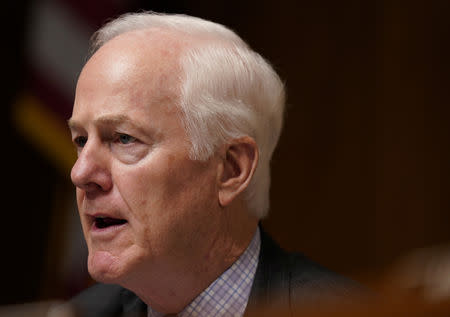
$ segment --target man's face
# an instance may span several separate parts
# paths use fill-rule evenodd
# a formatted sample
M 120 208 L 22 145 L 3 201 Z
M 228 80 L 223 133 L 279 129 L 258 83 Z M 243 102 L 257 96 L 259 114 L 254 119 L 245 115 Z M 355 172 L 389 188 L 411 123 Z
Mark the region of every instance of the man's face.
M 85 66 L 78 81 L 72 117 L 69 123 L 78 154 L 78 158 L 72 170 L 71 176 L 76 189 L 80 216 L 89 251 L 88 267 L 91 274 L 97 280 L 123 284 L 137 283 L 143 274 L 162 274 L 176 270 L 192 270 L 192 258 L 206 256 L 211 245 L 210 239 L 221 225 L 217 215 L 217 157 L 205 162 L 193 161 L 189 159 L 190 144 L 180 120 L 180 113 L 176 106 L 179 82 L 176 61 L 177 46 L 166 39 L 142 42 L 140 33 L 114 39 L 101 48 Z

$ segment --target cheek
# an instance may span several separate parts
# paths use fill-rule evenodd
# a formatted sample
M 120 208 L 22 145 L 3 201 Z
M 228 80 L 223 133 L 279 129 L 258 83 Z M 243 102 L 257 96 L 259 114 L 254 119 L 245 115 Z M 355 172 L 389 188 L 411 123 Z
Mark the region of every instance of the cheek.
M 170 206 L 177 202 L 184 187 L 188 186 L 189 181 L 186 175 L 187 170 L 182 168 L 179 162 L 176 161 L 173 155 L 154 155 L 144 164 L 124 166 L 123 172 L 116 178 L 120 180 L 120 183 L 116 183 L 122 195 L 123 199 L 135 215 L 146 214 L 150 211 L 154 214 L 163 213 L 161 208 Z
M 162 164 L 140 165 L 132 165 L 122 166 L 122 172 L 116 175 L 115 185 L 120 195 L 122 208 L 128 213 L 128 219 L 133 229 L 135 242 L 139 245 L 148 247 L 148 244 L 156 244 L 159 237 L 164 235 L 170 224 L 170 210 L 173 210 L 173 201 L 169 189 L 176 178 Z
M 154 239 L 161 239 L 171 231 L 175 234 L 183 229 L 177 228 L 182 226 L 192 219 L 204 216 L 211 209 L 216 191 L 214 186 L 215 174 L 201 163 L 188 161 L 187 159 L 177 160 L 175 156 L 166 155 L 154 159 L 151 164 L 136 166 L 128 166 L 126 171 L 122 175 L 120 184 L 115 183 L 119 188 L 123 199 L 134 219 L 136 228 L 139 228 L 141 239 L 149 235 Z

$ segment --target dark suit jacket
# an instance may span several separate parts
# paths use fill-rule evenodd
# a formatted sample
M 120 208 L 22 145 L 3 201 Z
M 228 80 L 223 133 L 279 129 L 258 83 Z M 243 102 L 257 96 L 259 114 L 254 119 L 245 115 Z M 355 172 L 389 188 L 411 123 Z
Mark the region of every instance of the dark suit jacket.
M 294 309 L 303 305 L 318 302 L 325 297 L 344 297 L 354 290 L 358 288 L 357 284 L 343 277 L 324 268 L 298 253 L 286 253 L 261 229 L 261 248 L 258 265 L 248 303 L 247 311 L 265 306 L 272 307 L 280 305 Z M 134 293 L 117 285 L 96 284 L 71 300 L 71 303 L 80 317 L 93 317 L 146 316 L 147 307 Z

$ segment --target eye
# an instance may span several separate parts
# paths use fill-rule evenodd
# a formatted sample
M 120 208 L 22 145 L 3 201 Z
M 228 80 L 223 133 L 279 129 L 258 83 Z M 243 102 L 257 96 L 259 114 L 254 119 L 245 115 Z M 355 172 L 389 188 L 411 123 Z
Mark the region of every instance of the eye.
M 88 138 L 84 136 L 79 136 L 74 139 L 74 144 L 75 142 L 76 146 L 80 147 L 84 147 L 86 143 Z
M 136 141 L 136 138 L 131 136 L 127 134 L 119 134 L 118 139 L 119 142 L 123 144 L 128 144 Z

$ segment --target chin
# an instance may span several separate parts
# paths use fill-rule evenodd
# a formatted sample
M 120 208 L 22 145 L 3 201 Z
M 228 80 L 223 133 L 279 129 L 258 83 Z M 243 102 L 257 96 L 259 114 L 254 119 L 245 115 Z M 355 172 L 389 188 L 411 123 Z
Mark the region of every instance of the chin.
M 92 254 L 90 253 L 88 257 L 88 269 L 89 273 L 93 279 L 99 282 L 110 284 L 117 284 L 125 278 L 126 272 L 123 265 L 120 261 L 118 257 L 112 255 L 106 251 L 97 251 Z

